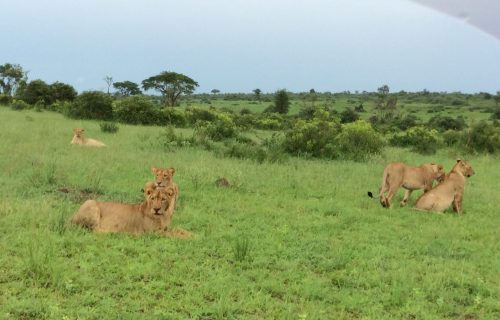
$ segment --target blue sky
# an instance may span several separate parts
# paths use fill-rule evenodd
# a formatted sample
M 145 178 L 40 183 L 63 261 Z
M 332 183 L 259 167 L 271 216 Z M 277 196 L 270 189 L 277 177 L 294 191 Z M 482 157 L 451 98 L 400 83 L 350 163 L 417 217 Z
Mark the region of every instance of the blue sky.
M 144 0 L 140 1 L 116 0 L 24 0 L 8 1 L 0 0 L 2 11 L 0 22 L 0 63 L 20 63 L 29 73 L 29 79 L 41 79 L 49 83 L 59 81 L 71 84 L 78 90 L 106 90 L 105 76 L 112 76 L 115 81 L 129 80 L 139 83 L 144 79 L 165 70 L 184 73 L 200 83 L 196 92 L 208 92 L 213 89 L 229 92 L 251 92 L 255 87 L 269 93 L 283 88 L 297 92 L 313 88 L 317 91 L 374 91 L 383 84 L 388 84 L 392 91 L 418 91 L 425 89 L 433 91 L 492 92 L 500 91 L 500 41 L 460 20 L 407 0 L 257 0 L 253 1 L 235 0 Z

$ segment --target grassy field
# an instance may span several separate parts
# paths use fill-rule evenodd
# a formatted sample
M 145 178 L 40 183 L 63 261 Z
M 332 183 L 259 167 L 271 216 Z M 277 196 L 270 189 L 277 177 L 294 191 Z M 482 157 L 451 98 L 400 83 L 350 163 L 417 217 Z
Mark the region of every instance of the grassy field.
M 212 153 L 196 148 L 165 149 L 160 139 L 163 128 L 120 125 L 118 134 L 102 134 L 97 122 L 69 120 L 52 112 L 15 111 L 2 107 L 0 111 L 0 193 L 0 318 L 11 319 L 465 319 L 500 319 L 500 271 L 498 196 L 500 165 L 498 157 L 482 156 L 468 158 L 477 173 L 467 183 L 464 200 L 464 215 L 423 213 L 412 210 L 411 206 L 420 192 L 414 192 L 408 208 L 383 209 L 377 200 L 368 198 L 365 192 L 378 190 L 383 169 L 387 162 L 397 160 L 415 164 L 432 161 L 442 163 L 448 171 L 459 154 L 444 150 L 433 156 L 417 155 L 402 149 L 389 148 L 379 157 L 365 163 L 290 158 L 281 165 L 215 157 Z M 190 230 L 194 235 L 189 241 L 153 235 L 94 234 L 66 225 L 67 220 L 86 198 L 136 203 L 141 201 L 143 183 L 152 179 L 151 166 L 173 166 L 177 170 L 174 179 L 182 190 L 173 223 L 175 227 Z M 85 127 L 87 136 L 104 141 L 108 148 L 94 149 L 70 145 L 73 127 Z M 230 188 L 217 188 L 214 181 L 222 175 L 234 185 Z M 401 190 L 394 202 L 398 203 L 402 196 Z

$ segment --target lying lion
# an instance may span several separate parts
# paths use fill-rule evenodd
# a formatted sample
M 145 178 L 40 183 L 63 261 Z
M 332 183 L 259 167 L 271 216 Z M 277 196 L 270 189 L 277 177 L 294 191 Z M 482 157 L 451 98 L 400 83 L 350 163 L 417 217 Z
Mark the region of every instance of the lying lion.
M 445 175 L 445 172 L 442 165 L 430 163 L 421 165 L 417 167 L 412 167 L 400 162 L 393 162 L 386 166 L 384 170 L 382 182 L 379 195 L 382 206 L 388 208 L 390 207 L 392 199 L 401 186 L 406 189 L 404 197 L 400 204 L 401 206 L 405 206 L 412 192 L 412 191 L 422 189 L 426 192 L 432 188 L 433 180 L 442 181 Z M 384 194 L 388 192 L 387 196 Z
M 459 159 L 448 175 L 445 177 L 444 181 L 428 192 L 419 197 L 414 207 L 417 209 L 429 211 L 442 212 L 453 205 L 453 210 L 459 214 L 462 212 L 462 202 L 465 184 L 465 177 L 468 178 L 475 174 L 474 170 L 469 164 L 464 161 Z
M 139 234 L 147 232 L 159 232 L 166 231 L 170 228 L 172 215 L 168 210 L 170 204 L 175 197 L 173 187 L 162 189 L 146 186 L 144 202 L 136 205 L 111 202 L 100 202 L 93 200 L 87 200 L 75 213 L 71 219 L 70 223 L 86 227 L 95 232 L 121 232 L 135 234 Z
M 94 139 L 84 137 L 84 129 L 82 128 L 75 128 L 74 130 L 73 128 L 74 135 L 71 144 L 75 144 L 89 146 L 103 147 L 107 146 L 102 142 Z

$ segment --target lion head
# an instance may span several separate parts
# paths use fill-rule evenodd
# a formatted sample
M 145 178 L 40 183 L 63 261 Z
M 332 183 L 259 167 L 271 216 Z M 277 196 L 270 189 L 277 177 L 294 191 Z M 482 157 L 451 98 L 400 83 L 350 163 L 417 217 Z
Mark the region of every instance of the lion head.
M 175 169 L 171 167 L 172 168 L 158 168 L 152 167 L 152 171 L 155 176 L 155 182 L 156 186 L 161 187 L 165 187 L 171 184 L 173 175 L 174 175 L 175 171 Z
M 164 189 L 156 188 L 149 188 L 145 189 L 146 205 L 146 214 L 153 216 L 161 216 L 165 215 L 167 209 L 175 194 L 173 187 L 169 187 Z
M 73 129 L 74 136 L 78 138 L 83 138 L 84 132 L 85 130 L 82 128 L 77 128 Z
M 436 164 L 432 163 L 431 166 L 433 173 L 435 181 L 436 179 L 438 182 L 442 182 L 444 179 L 446 175 L 446 173 L 443 166 L 439 164 Z
M 460 173 L 464 176 L 468 178 L 475 174 L 474 170 L 473 170 L 472 166 L 465 161 L 460 159 L 457 159 L 457 162 L 454 168 L 454 171 L 456 171 Z

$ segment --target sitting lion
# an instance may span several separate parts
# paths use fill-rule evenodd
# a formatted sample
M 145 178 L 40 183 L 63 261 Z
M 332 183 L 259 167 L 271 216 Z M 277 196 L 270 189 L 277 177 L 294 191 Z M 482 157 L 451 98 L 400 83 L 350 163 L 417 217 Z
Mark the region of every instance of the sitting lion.
M 414 207 L 417 209 L 429 211 L 442 212 L 447 209 L 451 205 L 453 205 L 453 210 L 460 214 L 462 211 L 462 202 L 465 184 L 465 177 L 468 178 L 475 174 L 474 170 L 469 164 L 464 161 L 459 159 L 448 175 L 445 177 L 444 181 L 428 192 L 419 197 Z
M 155 187 L 159 188 L 163 188 L 172 187 L 174 191 L 175 196 L 171 204 L 171 208 L 168 209 L 172 211 L 175 209 L 177 200 L 179 193 L 179 188 L 177 184 L 173 182 L 173 176 L 176 170 L 172 167 L 168 168 L 160 168 L 152 167 L 152 171 L 155 177 L 154 182 L 149 182 L 145 184 L 148 185 L 153 183 Z
M 394 162 L 387 165 L 384 170 L 382 182 L 379 195 L 382 206 L 388 208 L 390 207 L 392 199 L 399 189 L 401 187 L 407 189 L 403 199 L 400 204 L 405 206 L 413 190 L 424 189 L 424 193 L 428 191 L 432 188 L 433 180 L 442 181 L 445 175 L 445 172 L 442 165 L 430 163 L 421 165 L 417 167 L 412 167 L 400 162 Z M 387 196 L 384 194 L 388 192 Z
M 82 128 L 75 128 L 74 130 L 73 128 L 74 135 L 71 144 L 75 144 L 89 146 L 103 147 L 107 146 L 102 142 L 94 139 L 84 137 L 84 129 Z
M 174 191 L 171 187 L 163 189 L 145 186 L 145 202 L 135 205 L 110 202 L 100 202 L 93 200 L 87 200 L 75 213 L 71 219 L 70 223 L 86 227 L 96 232 L 122 232 L 134 234 L 139 234 L 147 232 L 161 232 L 166 231 L 170 228 L 172 215 L 167 209 L 174 198 Z

